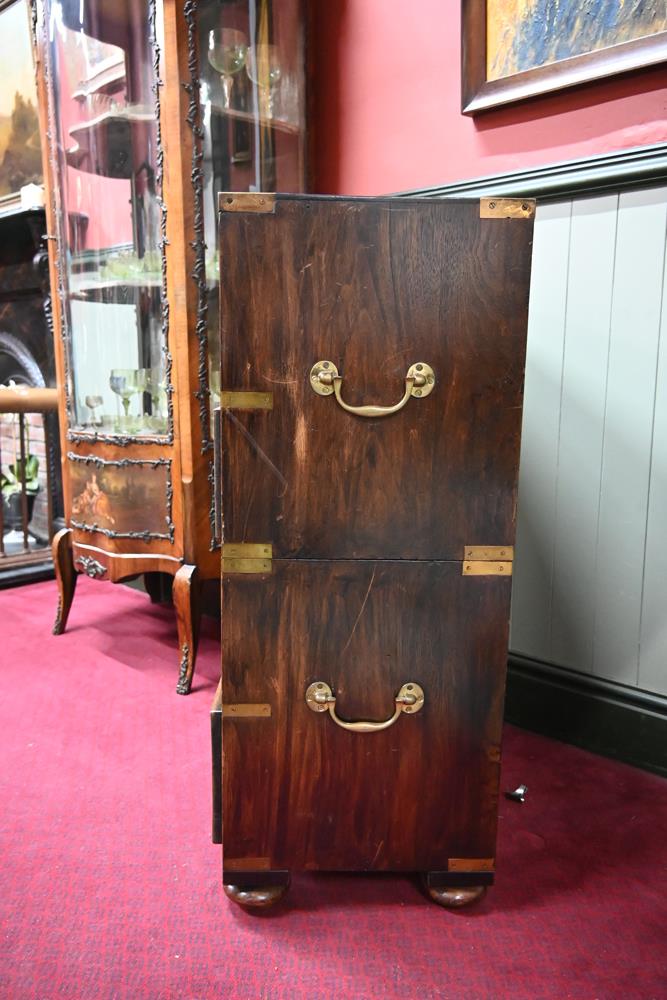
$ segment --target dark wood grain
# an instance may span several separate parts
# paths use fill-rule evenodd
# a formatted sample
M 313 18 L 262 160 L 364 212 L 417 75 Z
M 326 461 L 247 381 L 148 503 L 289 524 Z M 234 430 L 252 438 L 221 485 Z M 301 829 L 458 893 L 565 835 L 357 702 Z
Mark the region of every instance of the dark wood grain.
M 532 227 L 526 220 L 480 219 L 480 204 L 278 196 L 275 213 L 222 213 L 220 223 L 221 273 L 221 357 L 223 389 L 273 392 L 273 410 L 224 410 L 218 442 L 223 542 L 269 542 L 274 548 L 270 574 L 223 574 L 222 680 L 224 881 L 236 901 L 285 883 L 291 870 L 422 870 L 431 887 L 476 887 L 493 882 L 501 730 L 511 581 L 507 576 L 462 576 L 464 545 L 513 545 Z M 421 361 L 433 366 L 438 380 L 432 394 L 385 418 L 361 419 L 311 390 L 311 365 L 326 358 L 340 369 L 347 402 L 391 404 L 401 397 L 408 366 Z M 331 686 L 341 719 L 380 721 L 392 716 L 397 690 L 410 681 L 424 687 L 424 709 L 379 732 L 350 732 L 306 705 L 305 690 L 316 680 Z M 271 714 L 233 716 L 233 705 L 269 705 Z M 470 901 L 478 891 L 453 895 Z
M 273 411 L 226 411 L 223 423 L 222 488 L 225 539 L 231 542 L 271 540 L 277 557 L 461 559 L 465 543 L 509 545 L 514 533 L 516 470 L 518 462 L 532 223 L 514 220 L 480 220 L 478 202 L 302 199 L 278 196 L 275 215 L 221 213 L 221 359 L 223 388 L 273 391 Z M 317 396 L 308 383 L 311 365 L 327 358 L 343 375 L 343 396 L 349 403 L 393 403 L 402 397 L 408 365 L 422 360 L 435 368 L 437 382 L 432 394 L 423 400 L 411 399 L 403 411 L 387 418 L 365 419 L 344 412 L 332 397 Z
M 272 576 L 223 578 L 223 703 L 270 703 L 271 718 L 223 719 L 224 762 L 223 837 L 226 859 L 263 858 L 270 869 L 446 870 L 449 858 L 493 858 L 510 583 L 510 579 L 462 577 L 459 563 L 276 561 Z M 326 713 L 313 713 L 303 700 L 307 686 L 318 679 L 329 683 L 337 697 L 337 712 L 345 719 L 383 719 L 392 714 L 394 696 L 405 681 L 422 684 L 427 699 L 419 715 L 402 715 L 391 729 L 375 733 L 354 733 L 339 728 Z

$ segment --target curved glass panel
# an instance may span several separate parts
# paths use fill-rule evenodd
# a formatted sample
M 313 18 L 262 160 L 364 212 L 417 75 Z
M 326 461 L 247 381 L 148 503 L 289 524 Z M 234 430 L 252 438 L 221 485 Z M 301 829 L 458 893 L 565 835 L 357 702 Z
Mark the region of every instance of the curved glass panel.
M 48 56 L 52 140 L 60 230 L 59 259 L 62 308 L 68 355 L 67 386 L 72 430 L 142 438 L 165 435 L 169 426 L 165 334 L 162 318 L 161 179 L 154 57 L 152 0 L 63 0 L 47 6 Z
M 202 134 L 202 158 L 199 172 L 193 173 L 193 181 L 200 184 L 203 209 L 202 231 L 198 238 L 204 242 L 208 313 L 208 349 L 211 410 L 219 404 L 220 380 L 218 332 L 218 301 L 217 204 L 219 191 L 274 191 L 299 192 L 305 190 L 305 73 L 304 28 L 301 0 L 204 0 L 198 7 L 197 29 L 199 57 L 199 116 Z

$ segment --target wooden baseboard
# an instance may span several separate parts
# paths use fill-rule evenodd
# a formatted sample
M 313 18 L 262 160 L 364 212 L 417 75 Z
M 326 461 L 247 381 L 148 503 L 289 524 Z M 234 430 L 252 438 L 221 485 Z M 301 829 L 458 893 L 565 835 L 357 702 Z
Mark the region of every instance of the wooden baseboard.
M 55 578 L 55 572 L 49 550 L 45 551 L 43 558 L 39 561 L 32 561 L 23 565 L 15 565 L 4 568 L 0 565 L 0 590 L 27 584 Z
M 506 721 L 521 727 L 633 765 L 667 777 L 667 698 L 599 679 L 594 677 L 511 653 L 509 659 L 505 715 Z

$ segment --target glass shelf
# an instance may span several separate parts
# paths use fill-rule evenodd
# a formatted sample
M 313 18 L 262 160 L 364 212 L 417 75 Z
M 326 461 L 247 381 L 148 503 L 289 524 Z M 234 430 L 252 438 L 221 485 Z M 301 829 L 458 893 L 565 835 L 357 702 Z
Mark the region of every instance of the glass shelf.
M 70 295 L 73 300 L 86 302 L 125 303 L 140 304 L 141 298 L 147 294 L 159 295 L 162 280 L 158 278 L 151 279 L 123 280 L 105 280 L 97 278 L 92 273 L 80 281 L 72 282 Z
M 130 152 L 145 140 L 141 133 L 147 125 L 153 125 L 156 120 L 153 110 L 142 107 L 125 107 L 106 111 L 87 121 L 75 124 L 68 129 L 69 138 L 74 141 L 65 151 L 68 166 L 111 178 L 132 179 L 134 171 Z
M 220 105 L 211 102 L 210 106 L 213 114 L 219 114 L 234 120 L 256 124 L 261 128 L 273 128 L 294 135 L 299 135 L 301 131 L 301 127 L 299 124 L 277 116 L 259 115 L 251 111 L 246 111 L 234 108 L 225 108 Z

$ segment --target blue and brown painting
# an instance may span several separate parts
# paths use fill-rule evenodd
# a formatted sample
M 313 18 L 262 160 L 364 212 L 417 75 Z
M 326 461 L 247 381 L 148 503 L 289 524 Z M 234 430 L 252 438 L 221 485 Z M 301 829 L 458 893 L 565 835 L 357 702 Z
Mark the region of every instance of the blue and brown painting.
M 490 81 L 568 58 L 667 30 L 667 0 L 487 0 L 487 77 Z

